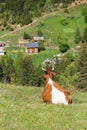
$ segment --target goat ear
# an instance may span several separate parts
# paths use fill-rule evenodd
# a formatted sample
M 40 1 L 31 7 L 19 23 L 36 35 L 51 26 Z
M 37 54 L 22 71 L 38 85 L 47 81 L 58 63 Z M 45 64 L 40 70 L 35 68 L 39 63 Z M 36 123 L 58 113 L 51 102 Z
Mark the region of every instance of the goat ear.
M 55 76 L 57 74 L 54 72 L 52 72 L 52 75 Z

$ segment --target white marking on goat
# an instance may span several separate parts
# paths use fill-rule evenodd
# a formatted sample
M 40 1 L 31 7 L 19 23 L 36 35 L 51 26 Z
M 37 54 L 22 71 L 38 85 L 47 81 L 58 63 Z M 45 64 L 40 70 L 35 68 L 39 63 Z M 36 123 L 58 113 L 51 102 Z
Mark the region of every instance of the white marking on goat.
M 59 104 L 61 103 L 62 104 L 68 105 L 68 103 L 66 99 L 64 98 L 66 98 L 64 93 L 56 88 L 53 84 L 53 80 L 52 82 L 51 78 L 49 78 L 48 83 L 51 84 L 52 88 L 52 103 L 56 104 L 60 103 Z

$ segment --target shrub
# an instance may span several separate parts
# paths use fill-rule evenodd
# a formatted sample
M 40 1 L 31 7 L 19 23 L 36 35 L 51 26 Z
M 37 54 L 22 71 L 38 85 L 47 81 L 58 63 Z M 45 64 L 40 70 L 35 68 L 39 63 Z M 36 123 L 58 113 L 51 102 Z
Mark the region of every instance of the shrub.
M 87 23 L 87 8 L 85 8 L 82 10 L 82 14 L 84 15 L 85 22 Z
M 67 3 L 63 3 L 63 8 L 67 8 L 68 6 L 68 4 Z
M 3 27 L 7 27 L 7 23 L 4 19 L 3 23 Z
M 65 52 L 69 49 L 69 45 L 67 44 L 62 43 L 62 44 L 59 45 L 60 52 L 64 53 Z
M 26 16 L 28 15 L 24 16 L 24 17 L 21 22 L 23 25 L 27 25 L 32 22 L 32 17 L 30 16 Z
M 78 55 L 76 52 L 69 51 L 68 50 L 64 56 L 66 58 L 72 62 L 73 61 L 75 61 Z
M 83 39 L 83 40 L 87 42 L 87 25 L 84 30 Z
M 69 23 L 68 22 L 66 18 L 62 18 L 60 21 L 60 25 L 61 24 L 65 26 Z
M 31 41 L 32 37 L 32 36 L 25 32 L 24 31 L 24 35 L 23 38 L 26 39 L 30 39 Z
M 84 16 L 85 22 L 86 24 L 87 22 L 87 12 Z
M 44 50 L 45 50 L 44 42 L 40 40 L 38 43 L 39 45 L 39 51 Z
M 28 39 L 29 35 L 28 37 L 28 33 L 24 32 L 24 36 L 23 37 L 24 39 Z
M 40 17 L 41 16 L 41 12 L 39 10 L 35 10 L 34 14 L 36 17 Z
M 38 36 L 42 36 L 43 34 L 41 30 L 39 29 L 37 32 Z
M 84 9 L 83 7 L 82 14 L 85 15 L 87 11 L 87 10 L 86 6 Z
M 45 25 L 44 21 L 40 21 L 39 26 L 40 27 L 44 26 Z
M 64 13 L 69 13 L 69 11 L 66 7 L 64 10 Z
M 10 31 L 14 31 L 14 28 L 12 26 L 8 25 L 7 25 L 6 29 Z

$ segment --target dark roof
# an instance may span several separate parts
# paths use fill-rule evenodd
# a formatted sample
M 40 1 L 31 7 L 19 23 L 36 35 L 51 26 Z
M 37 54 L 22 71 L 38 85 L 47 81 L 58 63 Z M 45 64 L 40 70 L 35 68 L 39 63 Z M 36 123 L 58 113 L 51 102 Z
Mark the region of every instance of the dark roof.
M 38 48 L 39 47 L 38 43 L 30 43 L 25 45 L 27 46 L 25 47 L 30 48 Z

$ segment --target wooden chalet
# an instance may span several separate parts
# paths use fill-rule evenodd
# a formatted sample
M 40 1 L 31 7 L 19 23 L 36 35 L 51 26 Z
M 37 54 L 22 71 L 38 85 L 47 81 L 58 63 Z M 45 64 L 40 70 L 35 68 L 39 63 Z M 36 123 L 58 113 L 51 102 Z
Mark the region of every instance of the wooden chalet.
M 38 43 L 30 43 L 25 45 L 27 46 L 25 47 L 26 49 L 26 53 L 29 54 L 37 54 L 39 49 L 39 47 Z

